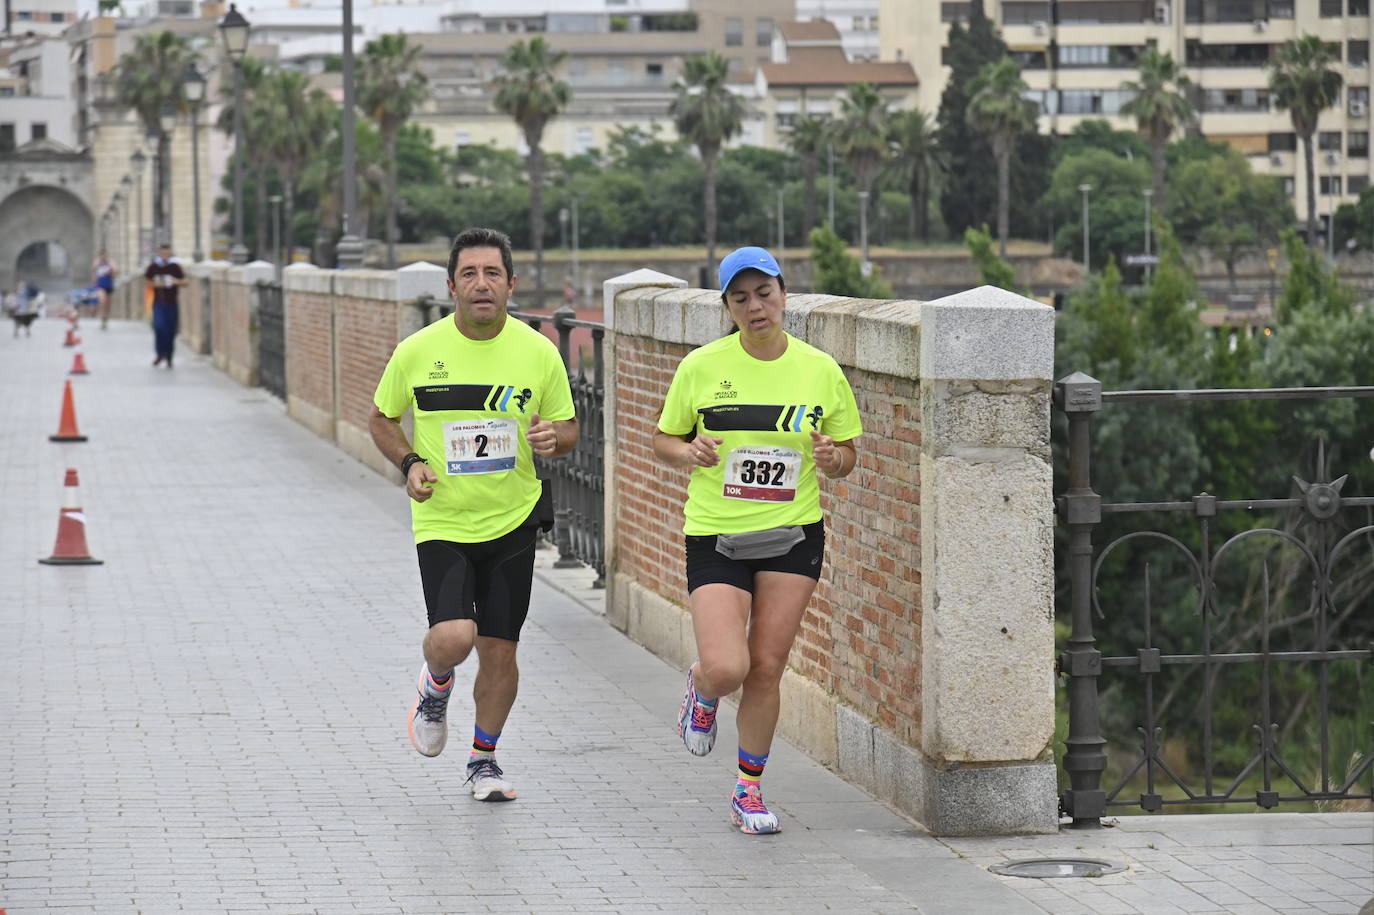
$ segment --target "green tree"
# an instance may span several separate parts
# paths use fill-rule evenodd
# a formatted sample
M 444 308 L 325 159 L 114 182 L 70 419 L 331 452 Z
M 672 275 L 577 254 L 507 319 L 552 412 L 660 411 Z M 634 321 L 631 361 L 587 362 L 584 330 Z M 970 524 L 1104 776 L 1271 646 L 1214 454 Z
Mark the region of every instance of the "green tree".
M 927 113 L 917 108 L 898 113 L 893 121 L 894 160 L 905 181 L 911 205 L 910 228 L 911 236 L 927 242 L 930 233 L 929 220 L 930 197 L 934 175 L 942 168 L 934 122 Z
M 950 25 L 945 61 L 950 68 L 950 75 L 942 95 L 937 117 L 939 146 L 946 161 L 960 164 L 948 172 L 940 202 L 943 221 L 950 232 L 959 233 L 966 228 L 996 221 L 996 190 L 986 177 L 994 173 L 996 163 L 987 137 L 971 128 L 967 120 L 968 105 L 972 94 L 972 85 L 984 65 L 1005 58 L 1008 49 L 985 14 L 983 0 L 972 0 L 967 28 L 955 22 Z
M 1049 189 L 1040 200 L 1041 207 L 1052 215 L 1057 228 L 1055 249 L 1065 256 L 1078 257 L 1082 249 L 1082 194 L 1078 189 L 1081 184 L 1091 184 L 1089 222 L 1091 264 L 1102 265 L 1111 257 L 1122 258 L 1127 253 L 1142 250 L 1144 231 L 1144 199 L 1141 191 L 1150 186 L 1149 162 L 1143 157 L 1127 159 L 1105 149 L 1089 149 L 1080 153 L 1064 157 L 1054 171 Z
M 714 269 L 717 227 L 716 162 L 722 146 L 741 131 L 745 112 L 744 103 L 727 85 L 728 60 L 713 51 L 706 54 L 687 58 L 669 110 L 680 136 L 697 146 L 704 168 L 704 182 L 703 205 L 708 269 Z
M 1028 90 L 1014 61 L 1008 56 L 985 65 L 972 86 L 973 93 L 967 114 L 968 122 L 973 129 L 987 136 L 991 144 L 997 167 L 998 187 L 997 222 L 1000 256 L 1005 259 L 1009 225 L 1010 201 L 1010 165 L 1018 136 L 1035 131 L 1038 107 L 1023 96 Z
M 183 85 L 183 75 L 195 56 L 187 38 L 167 31 L 137 35 L 133 48 L 121 57 L 115 68 L 115 91 L 118 104 L 134 111 L 148 136 L 156 137 L 157 149 L 153 202 L 154 225 L 161 232 L 167 232 L 166 192 L 168 181 L 167 167 L 170 147 L 168 134 L 160 127 L 163 111 L 184 112 L 187 106 Z
M 1269 73 L 1269 85 L 1278 109 L 1289 111 L 1292 125 L 1303 145 L 1306 188 L 1307 218 L 1307 242 L 1317 246 L 1316 190 L 1313 139 L 1320 113 L 1336 104 L 1343 84 L 1343 78 L 1336 68 L 1341 64 L 1339 53 L 1317 36 L 1308 34 L 1286 41 L 1266 63 Z
M 567 57 L 566 53 L 553 53 L 542 37 L 534 37 L 527 42 L 519 41 L 510 47 L 501 62 L 502 72 L 497 76 L 495 104 L 498 110 L 512 117 L 522 130 L 529 151 L 527 161 L 529 172 L 530 198 L 529 231 L 536 258 L 535 304 L 542 303 L 545 289 L 543 260 L 544 244 L 544 156 L 542 138 L 547 124 L 569 105 L 572 95 L 569 85 L 556 76 L 555 71 Z
M 1152 158 L 1152 183 L 1155 206 L 1164 212 L 1167 206 L 1165 149 L 1171 136 L 1193 120 L 1194 112 L 1186 94 L 1192 84 L 1171 56 L 1151 47 L 1140 61 L 1138 81 L 1123 82 L 1120 88 L 1133 96 L 1121 108 L 1121 115 L 1135 118 L 1140 132 L 1149 142 Z
M 811 260 L 815 270 L 813 283 L 816 292 L 867 299 L 886 299 L 894 297 L 891 287 L 876 275 L 864 275 L 859 260 L 848 253 L 841 239 L 829 226 L 820 226 L 811 232 Z
M 840 100 L 841 111 L 836 127 L 837 147 L 854 173 L 860 194 L 861 225 L 865 223 L 868 203 L 871 199 L 873 183 L 879 169 L 890 153 L 891 124 L 887 105 L 874 84 L 866 82 L 851 84 Z
M 396 264 L 398 189 L 396 151 L 396 138 L 401 127 L 427 97 L 427 78 L 421 70 L 419 62 L 423 49 L 417 45 L 410 45 L 401 33 L 383 35 L 367 43 L 358 68 L 357 106 L 376 124 L 381 137 L 386 168 L 385 234 L 388 265 L 394 268 Z
M 1226 265 L 1232 289 L 1236 286 L 1235 266 L 1239 259 L 1256 249 L 1276 244 L 1281 230 L 1292 223 L 1294 218 L 1291 205 L 1277 178 L 1255 174 L 1243 154 L 1227 145 L 1221 154 L 1209 158 L 1186 160 L 1177 168 L 1173 182 L 1179 192 L 1169 211 L 1169 219 L 1181 242 L 1206 247 Z
M 826 149 L 831 137 L 827 122 L 811 116 L 804 116 L 797 119 L 787 139 L 787 146 L 799 157 L 805 188 L 805 194 L 802 227 L 803 236 L 808 238 L 816 223 L 817 196 L 816 191 L 817 177 L 821 152 Z
M 301 178 L 313 157 L 317 156 L 334 130 L 338 119 L 339 109 L 320 88 L 310 89 L 310 78 L 300 71 L 277 71 L 270 74 L 262 90 L 265 104 L 272 114 L 271 154 L 281 186 L 287 248 L 294 247 L 295 241 L 293 229 L 296 223 L 296 197 Z
M 1015 284 L 1015 271 L 1013 267 L 992 250 L 991 238 L 985 225 L 982 229 L 969 228 L 965 232 L 964 241 L 979 272 L 981 284 L 999 287 L 1013 292 L 1018 291 Z

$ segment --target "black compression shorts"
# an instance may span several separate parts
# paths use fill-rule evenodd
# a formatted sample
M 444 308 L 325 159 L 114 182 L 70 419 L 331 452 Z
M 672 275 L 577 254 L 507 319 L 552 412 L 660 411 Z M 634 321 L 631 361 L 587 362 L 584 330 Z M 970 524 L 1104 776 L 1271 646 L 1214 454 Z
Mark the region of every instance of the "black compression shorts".
M 517 641 L 527 615 L 530 599 L 537 526 L 522 526 L 490 542 L 462 543 L 438 540 L 417 543 L 417 553 L 430 626 L 449 620 L 471 619 L 476 621 L 478 635 Z

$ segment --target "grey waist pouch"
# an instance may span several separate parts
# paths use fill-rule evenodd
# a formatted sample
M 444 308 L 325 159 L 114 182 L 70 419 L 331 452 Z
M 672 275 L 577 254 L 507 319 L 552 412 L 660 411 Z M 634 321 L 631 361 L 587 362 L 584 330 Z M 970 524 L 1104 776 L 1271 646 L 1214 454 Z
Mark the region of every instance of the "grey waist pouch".
M 786 554 L 797 544 L 805 539 L 804 529 L 800 526 L 783 526 L 761 531 L 717 535 L 715 550 L 729 559 L 746 560 L 773 558 Z

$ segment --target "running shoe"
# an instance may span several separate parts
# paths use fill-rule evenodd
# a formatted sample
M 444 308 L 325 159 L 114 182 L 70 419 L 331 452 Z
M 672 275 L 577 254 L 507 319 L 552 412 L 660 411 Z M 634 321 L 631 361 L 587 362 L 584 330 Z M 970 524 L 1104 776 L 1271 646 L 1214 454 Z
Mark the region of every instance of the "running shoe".
M 421 755 L 428 757 L 438 756 L 444 749 L 448 734 L 446 715 L 447 704 L 452 693 L 452 687 L 441 692 L 434 690 L 430 683 L 427 668 L 422 666 L 416 701 L 411 710 L 408 722 L 408 731 L 412 744 Z
M 759 786 L 755 784 L 747 785 L 738 781 L 731 800 L 731 810 L 733 822 L 745 834 L 756 835 L 778 833 L 781 829 L 776 815 L 770 812 L 764 804 Z
M 691 667 L 689 667 L 685 692 L 678 719 L 678 733 L 690 753 L 699 756 L 705 756 L 712 750 L 717 734 L 716 716 L 718 708 L 698 701 Z
M 474 799 L 481 801 L 508 801 L 516 798 L 517 793 L 511 783 L 504 778 L 502 770 L 492 757 L 485 756 L 469 761 L 467 768 L 468 776 L 466 783 L 471 784 Z

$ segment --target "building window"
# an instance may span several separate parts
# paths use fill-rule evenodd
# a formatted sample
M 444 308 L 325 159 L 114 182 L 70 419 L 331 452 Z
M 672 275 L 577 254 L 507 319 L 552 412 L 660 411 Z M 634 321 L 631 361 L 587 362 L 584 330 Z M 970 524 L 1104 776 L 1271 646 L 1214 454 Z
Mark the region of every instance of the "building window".
M 13 86 L 0 86 L 0 97 L 12 97 L 16 94 Z
M 737 47 L 743 45 L 743 20 L 738 18 L 727 18 L 725 21 L 725 45 Z
M 66 21 L 66 14 L 61 12 L 54 12 L 50 14 L 50 21 L 58 23 Z
M 1347 144 L 1346 155 L 1350 158 L 1368 158 L 1369 152 L 1369 131 L 1350 131 L 1347 135 Z
M 14 18 L 18 21 L 31 21 L 33 17 L 32 12 L 26 11 L 19 11 L 14 14 Z
M 1286 176 L 1282 178 L 1282 186 L 1284 195 L 1291 198 L 1295 193 L 1296 187 L 1295 182 L 1295 178 L 1290 176 Z
M 577 154 L 584 154 L 588 152 L 593 148 L 594 138 L 593 128 L 589 127 L 577 127 L 575 135 L 575 145 Z
M 569 60 L 569 74 L 572 76 L 585 76 L 587 72 L 587 58 L 579 56 L 573 57 Z
M 955 22 L 968 23 L 971 13 L 971 2 L 941 2 L 941 22 L 946 23 Z
M 471 143 L 471 133 L 467 130 L 460 130 L 456 132 L 454 141 L 455 151 L 460 150 Z
M 1348 177 L 1347 182 L 1347 190 L 1350 195 L 1360 195 L 1369 185 L 1369 180 L 1368 176 L 1362 175 L 1353 175 Z
M 31 125 L 31 140 L 41 140 L 47 138 L 47 125 L 43 122 L 33 122 Z
M 1369 86 L 1352 86 L 1347 89 L 1347 100 L 1348 112 L 1354 116 L 1364 116 L 1368 115 L 1369 93 Z
M 1340 0 L 1320 0 L 1320 16 L 1323 18 L 1337 18 L 1342 16 L 1344 3 Z
M 774 29 L 774 21 L 770 18 L 760 18 L 755 21 L 756 29 L 756 45 L 760 47 L 767 47 L 771 45 Z
M 1369 40 L 1348 40 L 1347 45 L 1347 64 L 1352 67 L 1364 67 L 1368 65 L 1369 55 Z
M 1117 114 L 1131 95 L 1121 90 L 1090 90 L 1061 90 L 1059 112 L 1063 114 Z
M 1369 0 L 1349 0 L 1347 9 L 1350 16 L 1369 16 Z
M 1048 68 L 1046 50 L 1037 49 L 1035 50 L 1013 50 L 1009 52 L 1019 69 L 1023 71 L 1030 70 L 1044 70 Z
M 1295 152 L 1297 148 L 1297 143 L 1296 134 L 1292 132 L 1285 133 L 1270 133 L 1268 136 L 1268 153 L 1283 152 Z
M 1338 131 L 1321 131 L 1318 135 L 1318 149 L 1324 152 L 1332 151 L 1339 152 L 1342 145 L 1342 134 Z
M 1341 176 L 1321 176 L 1319 184 L 1319 193 L 1324 196 L 1341 195 Z
M 660 62 L 648 62 L 645 69 L 646 75 L 651 80 L 660 80 L 663 75 L 663 64 Z
M 0 123 L 0 153 L 12 152 L 15 147 L 15 138 L 16 132 L 14 123 Z

